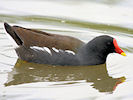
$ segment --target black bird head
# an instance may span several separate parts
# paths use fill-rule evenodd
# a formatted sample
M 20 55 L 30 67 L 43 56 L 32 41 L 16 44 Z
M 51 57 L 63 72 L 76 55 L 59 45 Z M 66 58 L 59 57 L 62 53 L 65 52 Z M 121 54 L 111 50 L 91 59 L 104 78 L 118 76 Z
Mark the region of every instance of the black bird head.
M 93 39 L 84 46 L 80 53 L 81 54 L 80 57 L 84 57 L 83 62 L 84 64 L 86 61 L 86 65 L 90 64 L 92 65 L 105 63 L 106 59 L 108 54 L 113 53 L 118 53 L 124 56 L 126 56 L 126 55 L 118 45 L 116 39 L 112 37 L 105 35 L 101 35 L 103 36 L 99 36 Z

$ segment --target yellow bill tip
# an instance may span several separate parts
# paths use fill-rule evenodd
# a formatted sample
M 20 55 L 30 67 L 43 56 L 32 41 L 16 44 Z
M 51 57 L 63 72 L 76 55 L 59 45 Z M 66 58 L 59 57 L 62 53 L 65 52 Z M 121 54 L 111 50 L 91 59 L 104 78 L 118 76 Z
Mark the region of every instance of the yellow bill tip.
M 122 52 L 121 54 L 122 56 L 126 56 L 126 53 Z

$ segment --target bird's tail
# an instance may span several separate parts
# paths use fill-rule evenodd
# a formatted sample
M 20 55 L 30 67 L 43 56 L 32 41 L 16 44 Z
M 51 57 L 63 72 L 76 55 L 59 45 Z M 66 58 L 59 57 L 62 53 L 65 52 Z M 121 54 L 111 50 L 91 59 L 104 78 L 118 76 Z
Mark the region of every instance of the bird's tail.
M 22 41 L 16 33 L 12 25 L 11 27 L 8 23 L 4 23 L 4 25 L 5 29 L 8 34 L 7 35 L 11 41 L 13 41 L 14 46 L 16 47 L 17 46 L 18 48 L 18 45 L 22 45 L 23 42 Z

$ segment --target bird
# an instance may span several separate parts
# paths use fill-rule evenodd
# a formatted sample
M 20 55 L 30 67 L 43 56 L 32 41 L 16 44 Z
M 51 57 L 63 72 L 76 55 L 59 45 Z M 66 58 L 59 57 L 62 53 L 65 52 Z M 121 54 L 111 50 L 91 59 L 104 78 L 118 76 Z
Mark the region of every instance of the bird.
M 118 46 L 116 39 L 110 36 L 106 35 L 104 35 L 98 36 L 93 39 L 87 43 L 85 43 L 80 40 L 69 36 L 57 35 L 55 33 L 55 35 L 48 33 L 42 32 L 37 30 L 29 29 L 18 26 L 11 26 L 7 23 L 4 23 L 5 29 L 8 34 L 12 37 L 17 44 L 18 46 L 15 50 L 17 54 L 19 59 L 29 62 L 33 63 L 46 64 L 52 65 L 69 66 L 84 66 L 95 65 L 104 64 L 109 53 L 116 53 L 126 56 L 125 52 Z

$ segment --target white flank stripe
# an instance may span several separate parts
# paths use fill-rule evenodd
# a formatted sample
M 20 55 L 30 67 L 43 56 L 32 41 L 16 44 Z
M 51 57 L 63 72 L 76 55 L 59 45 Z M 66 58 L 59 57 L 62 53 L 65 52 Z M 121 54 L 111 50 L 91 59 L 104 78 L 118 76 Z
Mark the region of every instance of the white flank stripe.
M 56 52 L 59 52 L 59 50 L 53 47 L 52 49 Z
M 46 51 L 47 52 L 51 55 L 52 55 L 51 50 L 49 48 L 45 47 L 32 46 L 31 48 L 30 46 L 31 49 L 38 50 Z M 74 52 L 69 50 L 65 50 L 66 51 L 64 52 L 70 53 L 74 55 L 76 54 Z M 53 47 L 52 49 L 56 52 L 62 51 L 65 51 L 63 50 L 59 49 L 59 50 Z
M 51 56 L 52 54 L 49 48 L 45 47 L 43 47 Z
M 44 51 L 48 52 L 51 56 L 52 54 L 49 48 L 45 47 L 32 46 L 31 48 L 30 46 L 31 49 Z
M 34 49 L 45 51 L 44 50 L 44 48 L 43 47 L 33 46 L 29 48 Z
M 69 50 L 66 50 L 64 51 L 72 54 L 75 55 L 75 53 L 74 52 Z

